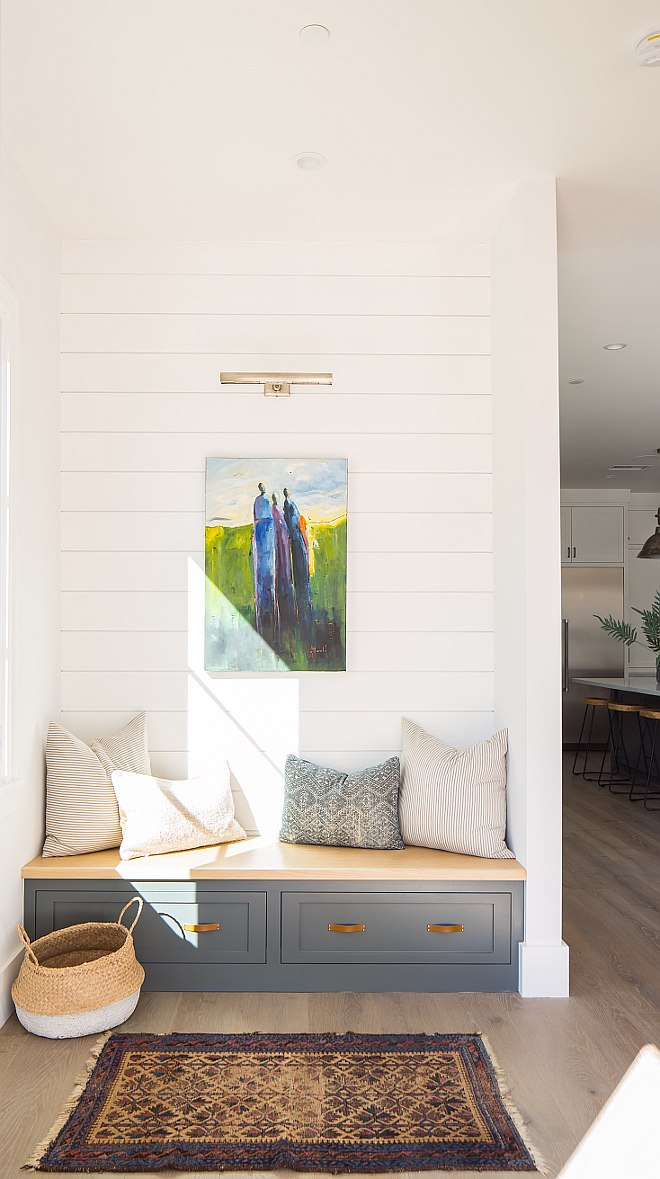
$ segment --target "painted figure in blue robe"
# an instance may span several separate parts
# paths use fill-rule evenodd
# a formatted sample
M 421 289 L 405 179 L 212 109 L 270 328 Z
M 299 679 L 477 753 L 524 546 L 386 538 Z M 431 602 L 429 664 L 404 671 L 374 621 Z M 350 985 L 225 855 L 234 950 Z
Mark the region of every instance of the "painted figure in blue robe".
M 275 544 L 275 592 L 279 648 L 286 652 L 293 649 L 295 630 L 295 603 L 293 587 L 289 535 L 288 529 L 278 505 L 277 495 L 273 493 L 271 497 Z
M 301 640 L 306 647 L 311 646 L 313 635 L 309 563 L 305 521 L 294 502 L 289 497 L 289 489 L 283 488 L 284 498 L 283 513 L 289 536 L 293 579 L 295 590 L 296 607 Z
M 271 646 L 274 645 L 276 632 L 275 591 L 275 534 L 271 503 L 266 495 L 263 483 L 258 484 L 260 494 L 255 499 L 253 509 L 254 522 L 252 543 L 255 589 L 256 623 L 257 630 Z

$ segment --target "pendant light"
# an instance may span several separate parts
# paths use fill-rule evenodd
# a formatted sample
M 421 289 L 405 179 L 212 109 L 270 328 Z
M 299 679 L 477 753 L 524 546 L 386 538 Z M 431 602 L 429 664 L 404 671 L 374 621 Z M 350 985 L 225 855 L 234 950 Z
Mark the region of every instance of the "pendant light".
M 638 555 L 637 553 L 638 558 L 651 558 L 660 559 L 660 507 L 656 515 L 658 522 L 658 526 L 652 536 L 647 539 Z

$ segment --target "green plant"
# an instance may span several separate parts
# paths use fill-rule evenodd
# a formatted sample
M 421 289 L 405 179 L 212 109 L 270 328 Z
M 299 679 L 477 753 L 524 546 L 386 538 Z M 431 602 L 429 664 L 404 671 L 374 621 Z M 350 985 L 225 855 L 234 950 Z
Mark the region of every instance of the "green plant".
M 660 658 L 660 591 L 659 589 L 650 609 L 642 610 L 633 607 L 632 609 L 642 617 L 641 628 L 648 645 Z M 636 642 L 642 643 L 638 636 L 637 628 L 626 622 L 614 620 L 611 615 L 604 619 L 600 616 L 595 614 L 603 629 L 614 638 L 630 647 Z

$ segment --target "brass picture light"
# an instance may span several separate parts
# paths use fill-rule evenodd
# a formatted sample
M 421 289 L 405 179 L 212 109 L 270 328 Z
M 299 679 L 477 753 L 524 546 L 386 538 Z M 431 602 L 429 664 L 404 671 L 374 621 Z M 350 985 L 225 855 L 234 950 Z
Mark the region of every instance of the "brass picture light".
M 333 373 L 278 373 L 268 372 L 264 373 L 248 372 L 235 373 L 227 372 L 220 372 L 220 384 L 263 384 L 265 396 L 290 396 L 291 385 L 332 385 Z

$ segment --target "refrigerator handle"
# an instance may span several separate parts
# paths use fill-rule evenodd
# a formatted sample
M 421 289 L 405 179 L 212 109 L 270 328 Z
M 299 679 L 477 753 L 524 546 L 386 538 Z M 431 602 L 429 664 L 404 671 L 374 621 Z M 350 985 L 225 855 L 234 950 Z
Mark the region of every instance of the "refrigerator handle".
M 566 618 L 562 618 L 562 641 L 563 663 L 563 691 L 567 693 L 570 689 L 569 668 L 569 620 Z

